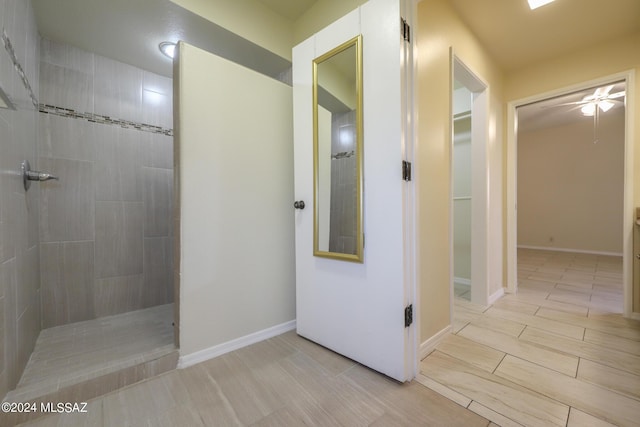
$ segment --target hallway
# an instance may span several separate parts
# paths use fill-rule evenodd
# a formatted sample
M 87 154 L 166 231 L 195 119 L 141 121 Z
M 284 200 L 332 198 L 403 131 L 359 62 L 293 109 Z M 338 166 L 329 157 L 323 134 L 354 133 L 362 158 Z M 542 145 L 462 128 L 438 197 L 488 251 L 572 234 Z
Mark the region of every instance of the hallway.
M 454 312 L 454 334 L 447 337 L 422 363 L 418 381 L 462 405 L 502 426 L 517 425 L 535 426 L 636 425 L 640 415 L 640 322 L 623 319 L 620 314 L 622 310 L 622 259 L 615 257 L 520 249 L 518 254 L 519 294 L 506 296 L 487 309 L 456 298 Z

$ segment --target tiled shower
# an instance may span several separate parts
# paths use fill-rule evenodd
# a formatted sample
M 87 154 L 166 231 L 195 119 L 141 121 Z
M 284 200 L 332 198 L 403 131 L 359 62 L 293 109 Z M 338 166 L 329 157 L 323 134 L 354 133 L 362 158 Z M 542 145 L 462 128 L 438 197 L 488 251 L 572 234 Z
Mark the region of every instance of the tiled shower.
M 173 164 L 172 109 L 172 80 L 71 46 L 40 38 L 29 0 L 0 0 L 0 22 L 3 27 L 3 44 L 0 48 L 0 86 L 15 103 L 16 110 L 0 109 L 0 400 L 17 384 L 42 330 L 165 304 L 173 302 L 172 239 Z M 19 172 L 22 160 L 28 160 L 33 168 L 59 176 L 60 180 L 35 183 L 25 192 Z
M 71 46 L 42 39 L 40 69 L 40 111 L 39 123 L 38 168 L 59 176 L 60 180 L 41 183 L 40 200 L 40 235 L 42 319 L 43 328 L 126 312 L 171 302 L 173 298 L 172 275 L 172 234 L 171 219 L 173 183 L 172 139 L 172 80 Z

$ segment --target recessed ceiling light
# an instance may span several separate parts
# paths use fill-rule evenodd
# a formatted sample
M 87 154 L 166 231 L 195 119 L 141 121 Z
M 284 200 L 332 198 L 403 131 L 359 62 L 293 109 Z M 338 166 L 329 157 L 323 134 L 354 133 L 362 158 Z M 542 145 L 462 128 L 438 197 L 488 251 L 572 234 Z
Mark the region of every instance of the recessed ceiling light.
M 529 5 L 531 10 L 533 10 L 540 7 L 550 3 L 554 1 L 555 0 L 528 0 Z
M 159 45 L 159 50 L 166 56 L 171 59 L 173 59 L 175 51 L 176 43 L 165 41 L 166 42 L 161 42 Z

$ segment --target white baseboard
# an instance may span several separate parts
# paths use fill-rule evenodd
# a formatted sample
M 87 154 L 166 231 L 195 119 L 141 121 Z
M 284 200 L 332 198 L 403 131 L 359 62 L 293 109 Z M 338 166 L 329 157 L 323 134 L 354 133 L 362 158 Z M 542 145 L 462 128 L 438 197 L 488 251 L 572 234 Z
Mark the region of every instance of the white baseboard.
M 454 277 L 454 284 L 458 284 L 462 285 L 471 286 L 471 280 L 469 279 L 464 278 Z
M 453 326 L 449 325 L 425 341 L 420 345 L 419 354 L 419 359 L 421 360 L 425 358 L 428 354 L 432 352 L 435 348 L 446 336 L 452 332 L 452 327 Z
M 628 318 L 635 320 L 639 320 L 640 322 L 640 313 L 633 312 L 635 313 L 630 313 L 629 317 Z
M 183 355 L 179 357 L 177 368 L 182 369 L 209 360 L 227 353 L 250 345 L 273 337 L 289 331 L 296 329 L 296 320 L 292 320 L 242 337 L 192 353 L 187 355 Z
M 523 249 L 542 250 L 547 251 L 570 252 L 588 254 L 596 255 L 611 256 L 623 256 L 623 253 L 600 251 L 595 251 L 576 249 L 566 248 L 548 247 L 538 246 L 522 245 L 518 245 L 517 248 L 519 249 Z
M 503 296 L 504 296 L 505 290 L 504 288 L 501 288 L 499 289 L 491 295 L 489 296 L 488 301 L 488 305 L 492 305 L 493 304 Z

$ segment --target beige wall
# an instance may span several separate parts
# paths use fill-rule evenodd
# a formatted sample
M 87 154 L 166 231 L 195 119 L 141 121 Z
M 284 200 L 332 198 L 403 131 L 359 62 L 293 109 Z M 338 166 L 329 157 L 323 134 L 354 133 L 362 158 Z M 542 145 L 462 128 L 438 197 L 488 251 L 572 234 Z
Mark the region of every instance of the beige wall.
M 490 205 L 489 220 L 501 226 L 502 211 L 501 164 L 502 149 L 502 117 L 503 113 L 502 92 L 503 76 L 486 51 L 445 0 L 423 0 L 418 5 L 418 25 L 417 40 L 419 51 L 417 80 L 418 84 L 418 108 L 419 112 L 416 162 L 418 206 L 418 282 L 420 289 L 421 343 L 450 324 L 450 238 L 451 152 L 451 96 L 450 92 L 451 74 L 449 49 L 452 45 L 456 55 L 489 85 L 490 104 L 489 119 L 489 161 L 492 165 L 491 183 L 499 187 L 491 193 Z M 501 262 L 502 253 L 495 254 Z M 499 236 L 502 230 L 496 230 Z
M 256 0 L 170 0 L 174 3 L 199 15 L 212 22 L 264 48 L 269 50 L 286 59 L 291 61 L 291 49 L 293 45 L 293 22 L 275 12 Z
M 309 37 L 331 23 L 355 9 L 366 2 L 368 0 L 319 0 L 295 22 L 293 28 L 293 44 L 296 45 Z
M 589 117 L 569 124 L 518 133 L 518 191 L 518 246 L 527 246 L 611 253 L 622 253 L 622 223 L 624 176 L 624 108 L 600 115 L 598 130 L 598 143 L 593 143 L 593 121 Z

